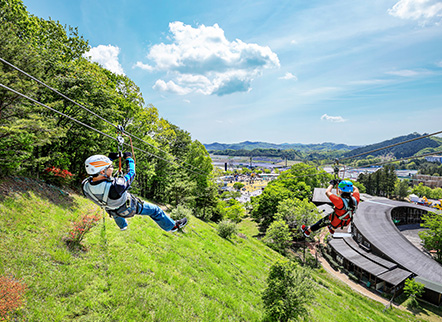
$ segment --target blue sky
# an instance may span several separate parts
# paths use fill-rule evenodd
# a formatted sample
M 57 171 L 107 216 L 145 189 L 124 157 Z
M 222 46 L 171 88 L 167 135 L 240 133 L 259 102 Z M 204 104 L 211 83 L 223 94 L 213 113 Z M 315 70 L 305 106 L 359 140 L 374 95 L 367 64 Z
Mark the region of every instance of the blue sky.
M 328 142 L 362 145 L 374 143 L 414 132 L 430 133 L 442 130 L 442 0 L 384 0 L 285 1 L 255 0 L 250 1 L 122 0 L 23 0 L 30 13 L 45 19 L 51 18 L 77 28 L 91 46 L 90 59 L 115 72 L 125 74 L 139 86 L 146 102 L 157 107 L 162 117 L 191 133 L 192 137 L 204 143 L 220 142 L 261 141 L 276 143 L 317 143 Z

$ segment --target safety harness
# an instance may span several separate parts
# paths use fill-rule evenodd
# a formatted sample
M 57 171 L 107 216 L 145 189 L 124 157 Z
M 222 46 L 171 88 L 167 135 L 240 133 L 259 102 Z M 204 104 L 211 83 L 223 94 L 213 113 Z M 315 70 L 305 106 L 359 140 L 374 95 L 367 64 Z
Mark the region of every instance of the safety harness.
M 116 179 L 112 179 L 105 175 L 107 180 L 96 185 L 91 185 L 92 176 L 85 179 L 82 184 L 84 194 L 88 197 L 95 203 L 104 209 L 112 217 L 122 217 L 126 218 L 133 217 L 142 208 L 143 202 L 138 198 L 125 191 L 118 199 L 109 199 L 109 193 L 111 186 L 116 182 L 113 180 L 123 180 L 122 162 L 124 139 L 122 135 L 126 135 L 123 126 L 117 125 L 117 132 L 118 153 L 119 161 L 119 166 Z M 129 135 L 132 151 L 132 155 L 135 163 L 135 155 L 131 137 Z
M 113 183 L 112 181 L 106 181 L 96 186 L 92 187 L 90 183 L 92 177 L 88 177 L 90 178 L 85 179 L 82 184 L 84 193 L 93 201 L 98 205 L 107 211 L 110 216 L 115 216 L 127 218 L 132 217 L 137 213 L 140 202 L 139 199 L 126 192 L 118 199 L 114 200 L 109 198 L 109 192 L 111 187 Z
M 351 196 L 353 203 L 354 206 L 352 208 L 349 204 L 349 199 L 341 197 L 340 197 L 343 202 L 343 207 L 341 208 L 335 208 L 335 209 L 330 216 L 330 220 L 331 224 L 334 228 L 343 227 L 347 226 L 351 221 L 357 209 L 357 200 L 352 196 Z M 346 210 L 344 211 L 346 212 L 341 215 L 336 214 L 335 210 Z

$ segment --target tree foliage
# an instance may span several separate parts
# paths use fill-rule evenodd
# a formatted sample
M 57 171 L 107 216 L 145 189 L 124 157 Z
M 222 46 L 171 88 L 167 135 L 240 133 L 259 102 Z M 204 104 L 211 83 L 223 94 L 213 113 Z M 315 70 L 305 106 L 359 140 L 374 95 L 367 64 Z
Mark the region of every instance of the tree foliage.
M 429 212 L 429 213 L 422 216 L 423 222 L 421 225 L 422 227 L 429 228 L 419 233 L 419 235 L 423 242 L 425 248 L 429 250 L 435 250 L 436 252 L 435 259 L 440 263 L 442 263 L 442 216 L 439 214 Z
M 265 236 L 264 241 L 269 247 L 282 254 L 285 254 L 288 247 L 289 247 L 292 237 L 289 226 L 287 224 L 281 217 L 280 219 L 273 221 L 270 225 L 267 231 Z
M 424 196 L 431 199 L 442 199 L 442 188 L 435 188 L 433 189 L 427 186 L 424 186 L 423 183 L 419 183 L 419 184 L 414 186 L 412 189 L 412 193 L 417 195 L 420 197 L 424 197 Z
M 405 294 L 409 297 L 410 301 L 410 306 L 414 307 L 418 304 L 416 299 L 423 294 L 425 286 L 424 284 L 418 282 L 413 279 L 408 278 L 405 282 L 404 291 Z
M 395 188 L 395 184 L 397 180 L 397 176 L 393 165 L 386 165 L 373 173 L 369 174 L 360 174 L 358 178 L 358 182 L 362 183 L 366 189 L 366 193 L 377 196 L 390 197 L 394 194 Z
M 290 261 L 278 261 L 271 266 L 267 282 L 267 286 L 262 296 L 264 304 L 265 314 L 265 321 L 276 321 L 281 322 L 295 320 L 302 316 L 306 316 L 307 312 L 306 305 L 310 302 L 313 297 L 314 291 L 314 285 L 310 278 L 309 272 Z
M 126 76 L 118 75 L 83 57 L 89 46 L 87 41 L 81 36 L 76 28 L 66 27 L 55 21 L 38 18 L 28 13 L 21 0 L 6 0 L 0 2 L 0 57 L 40 80 L 74 101 L 69 101 L 0 61 L 0 83 L 13 89 L 47 106 L 78 120 L 111 137 L 116 137 L 116 130 L 112 124 L 125 126 L 125 130 L 144 141 L 134 141 L 134 145 L 147 152 L 136 152 L 137 178 L 134 184 L 134 191 L 141 196 L 176 206 L 182 204 L 194 209 L 209 219 L 217 216 L 217 189 L 213 181 L 211 160 L 205 148 L 200 142 L 192 140 L 190 134 L 160 117 L 157 109 L 151 104 L 146 105 L 138 86 Z M 34 103 L 6 89 L 0 89 L 0 169 L 3 174 L 20 174 L 38 176 L 49 166 L 69 171 L 75 175 L 75 184 L 79 183 L 86 175 L 83 164 L 87 157 L 94 154 L 107 154 L 117 150 L 116 142 L 40 105 Z
M 301 234 L 298 228 L 303 224 L 309 226 L 315 223 L 319 219 L 321 215 L 315 205 L 306 199 L 300 200 L 296 198 L 291 199 L 286 199 L 278 204 L 276 218 L 280 217 L 288 226 L 296 236 Z
M 285 200 L 289 199 L 310 200 L 312 196 L 314 187 L 324 187 L 332 177 L 325 172 L 302 163 L 291 166 L 291 169 L 282 173 L 277 179 L 273 181 L 266 187 L 261 195 L 252 199 L 252 204 L 253 208 L 251 212 L 251 217 L 260 225 L 260 231 L 265 232 L 270 225 L 275 219 L 275 215 L 278 211 L 279 204 Z

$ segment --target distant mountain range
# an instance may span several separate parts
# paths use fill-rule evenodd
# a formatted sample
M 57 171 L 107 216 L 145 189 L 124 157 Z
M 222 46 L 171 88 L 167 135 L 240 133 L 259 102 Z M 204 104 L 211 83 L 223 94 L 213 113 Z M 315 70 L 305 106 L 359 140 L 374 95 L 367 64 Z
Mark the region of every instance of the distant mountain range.
M 424 136 L 416 132 L 410 134 L 398 137 L 373 144 L 364 146 L 351 146 L 344 144 L 338 144 L 327 142 L 319 144 L 284 143 L 278 144 L 263 142 L 255 142 L 247 141 L 229 144 L 219 143 L 204 144 L 208 152 L 232 150 L 227 154 L 231 155 L 236 151 L 250 151 L 258 149 L 264 149 L 287 150 L 292 149 L 301 152 L 320 152 L 335 151 L 339 150 L 343 152 L 345 157 L 380 149 L 382 150 L 369 154 L 376 156 L 388 154 L 392 154 L 397 158 L 402 158 L 424 153 L 430 153 L 433 151 L 442 151 L 442 138 L 434 136 L 418 139 L 419 137 Z M 380 148 L 396 144 L 396 146 L 386 149 Z M 409 143 L 401 144 L 401 142 L 407 141 L 417 139 Z
M 393 155 L 398 159 L 401 158 L 408 157 L 424 153 L 430 153 L 433 151 L 441 151 L 442 139 L 434 136 L 418 139 L 420 137 L 427 134 L 412 133 L 407 135 L 398 137 L 378 143 L 354 149 L 345 153 L 344 156 L 347 157 L 383 148 L 387 146 L 394 145 L 393 147 L 370 153 L 373 156 L 379 156 L 388 154 Z M 404 143 L 400 142 L 411 141 L 412 142 Z
M 207 151 L 239 150 L 269 149 L 273 149 L 284 150 L 292 149 L 300 151 L 313 151 L 336 150 L 345 150 L 350 151 L 354 149 L 361 147 L 359 146 L 350 146 L 343 144 L 337 144 L 328 142 L 319 144 L 312 144 L 290 143 L 274 144 L 276 143 L 258 142 L 244 141 L 244 142 L 228 144 L 215 142 L 210 144 L 204 144 Z

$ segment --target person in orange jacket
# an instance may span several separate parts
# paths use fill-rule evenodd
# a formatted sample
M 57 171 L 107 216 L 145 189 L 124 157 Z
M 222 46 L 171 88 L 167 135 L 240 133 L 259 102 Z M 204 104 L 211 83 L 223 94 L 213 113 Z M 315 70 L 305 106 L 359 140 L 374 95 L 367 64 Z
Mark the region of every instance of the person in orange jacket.
M 360 200 L 360 194 L 358 189 L 351 181 L 345 180 L 332 180 L 326 191 L 327 196 L 333 204 L 333 212 L 330 214 L 322 218 L 312 226 L 308 227 L 305 225 L 301 225 L 301 231 L 305 237 L 309 237 L 311 233 L 316 231 L 326 226 L 327 226 L 332 236 L 337 228 L 347 226 L 352 220 Z M 337 184 L 340 193 L 339 196 L 332 193 L 332 189 Z

